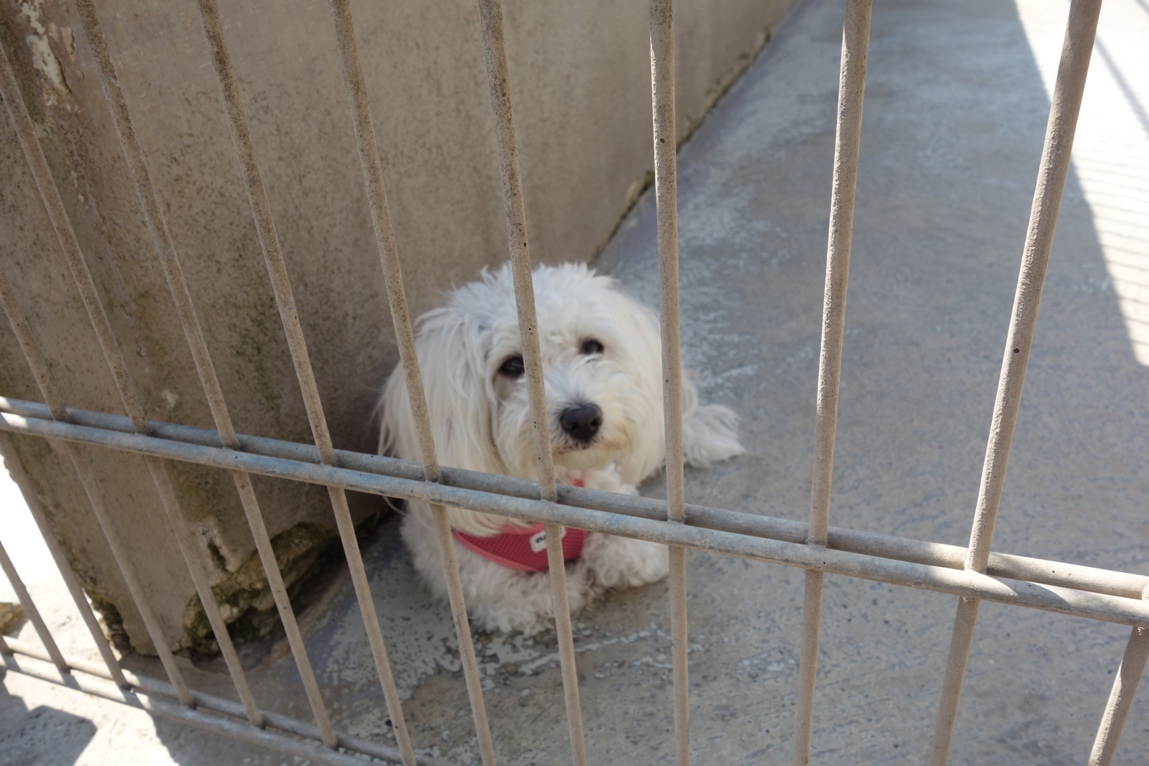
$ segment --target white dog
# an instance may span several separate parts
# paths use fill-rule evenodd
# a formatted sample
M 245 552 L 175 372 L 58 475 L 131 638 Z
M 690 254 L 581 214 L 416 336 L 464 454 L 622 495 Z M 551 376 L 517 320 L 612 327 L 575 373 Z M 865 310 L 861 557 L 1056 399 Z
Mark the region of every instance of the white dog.
M 660 470 L 665 460 L 660 338 L 656 314 L 619 291 L 614 281 L 579 265 L 537 268 L 533 274 L 549 433 L 558 482 L 637 495 L 636 485 Z M 416 323 L 416 342 L 438 457 L 442 465 L 536 480 L 531 415 L 509 265 L 450 293 L 446 306 L 423 314 Z M 551 624 L 553 609 L 542 526 L 457 508 L 448 508 L 468 611 L 481 629 L 535 633 Z M 669 571 L 665 545 L 572 529 L 563 531 L 571 612 L 585 606 L 606 589 L 641 585 L 662 579 Z M 719 405 L 699 406 L 694 386 L 683 380 L 685 457 L 688 463 L 701 467 L 742 453 L 733 412 Z M 408 399 L 405 374 L 394 370 L 383 392 L 380 452 L 416 462 L 420 457 L 418 436 Z M 446 582 L 429 506 L 412 501 L 402 522 L 402 536 L 412 552 L 415 566 L 437 597 L 446 598 Z

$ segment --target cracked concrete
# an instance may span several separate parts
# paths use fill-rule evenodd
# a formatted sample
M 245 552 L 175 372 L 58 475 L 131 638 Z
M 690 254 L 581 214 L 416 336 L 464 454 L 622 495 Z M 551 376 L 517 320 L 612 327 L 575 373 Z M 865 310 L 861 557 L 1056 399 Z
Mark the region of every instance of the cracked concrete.
M 879 0 L 874 10 L 831 515 L 833 525 L 961 545 L 967 538 L 1066 9 L 1064 2 L 953 4 Z M 808 0 L 679 153 L 684 354 L 707 400 L 729 404 L 742 414 L 747 456 L 686 477 L 689 501 L 802 520 L 808 513 L 818 347 L 841 17 L 838 3 Z M 1144 352 L 1149 205 L 1148 9 L 1143 0 L 1111 1 L 1103 10 L 1097 51 L 1053 254 L 994 549 L 1144 573 L 1149 571 L 1149 370 Z M 926 760 L 955 606 L 953 597 L 838 577 L 827 577 L 811 764 L 919 764 Z M 803 573 L 785 568 L 690 551 L 688 558 L 693 762 L 704 764 L 786 764 L 792 757 Z M 982 605 L 950 763 L 1071 764 L 1085 762 L 1129 629 L 989 603 Z M 672 757 L 669 642 L 664 584 L 612 596 L 574 621 L 580 686 L 591 763 L 667 763 Z M 145 719 L 8 672 L 1 701 L 0 763 L 280 764 L 292 759 L 195 736 L 194 729 Z M 480 763 L 447 609 L 429 605 L 391 521 L 364 551 L 413 741 L 420 752 L 461 764 Z M 570 762 L 554 637 L 479 634 L 476 642 L 499 763 L 522 766 Z M 337 727 L 365 736 L 391 738 L 350 582 L 336 579 L 302 617 L 311 655 Z M 647 194 L 620 228 L 598 264 L 647 302 L 656 303 L 653 199 Z M 271 709 L 308 717 L 283 642 L 248 657 L 257 698 Z M 1149 709 L 1143 692 L 1123 736 L 1118 763 L 1149 761 Z M 226 696 L 228 683 L 218 662 L 188 670 L 194 683 Z M 59 720 L 61 756 L 52 761 L 43 716 L 74 716 L 87 727 Z M 657 480 L 642 492 L 660 496 Z

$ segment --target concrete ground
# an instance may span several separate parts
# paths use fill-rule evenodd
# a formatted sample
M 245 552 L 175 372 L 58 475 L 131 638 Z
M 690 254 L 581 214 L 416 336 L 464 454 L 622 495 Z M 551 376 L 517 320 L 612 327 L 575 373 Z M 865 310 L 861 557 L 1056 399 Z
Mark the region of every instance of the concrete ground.
M 834 525 L 954 544 L 966 544 L 1067 4 L 1045 0 L 964 3 L 877 1 L 874 11 L 831 514 Z M 687 472 L 689 501 L 803 520 L 809 505 L 814 401 L 842 10 L 840 3 L 808 0 L 679 153 L 684 352 L 708 400 L 726 403 L 741 412 L 748 455 L 710 470 Z M 995 541 L 996 550 L 1149 573 L 1149 235 L 1149 7 L 1144 0 L 1109 0 L 1104 9 L 1070 181 L 1063 205 Z M 920 764 L 926 760 L 955 605 L 953 597 L 829 576 L 826 587 L 812 764 Z M 692 741 L 697 764 L 789 763 L 794 727 L 802 571 L 696 553 L 688 554 Z M 987 603 L 981 609 L 950 763 L 1079 764 L 1086 759 L 1129 629 Z M 672 757 L 672 708 L 665 586 L 617 594 L 575 622 L 590 762 L 615 764 L 665 763 Z M 7 672 L 0 701 L 0 764 L 270 764 L 299 763 Z M 390 527 L 364 553 L 417 749 L 462 764 L 479 763 L 448 613 L 429 603 Z M 519 766 L 569 763 L 557 658 L 552 637 L 479 635 L 478 645 L 499 762 Z M 350 582 L 337 579 L 302 617 L 312 656 L 338 727 L 359 735 L 390 738 Z M 653 200 L 647 194 L 624 223 L 599 263 L 643 299 L 656 300 Z M 307 717 L 290 658 L 278 644 L 266 657 L 250 651 L 251 678 L 262 705 Z M 1143 692 L 1126 728 L 1117 762 L 1149 763 L 1149 705 Z M 3 541 L 26 555 L 38 593 L 49 586 L 29 547 L 12 541 L 14 511 L 6 509 Z M 191 670 L 193 682 L 226 694 L 227 678 L 213 665 Z M 71 642 L 76 620 L 52 606 L 50 617 Z

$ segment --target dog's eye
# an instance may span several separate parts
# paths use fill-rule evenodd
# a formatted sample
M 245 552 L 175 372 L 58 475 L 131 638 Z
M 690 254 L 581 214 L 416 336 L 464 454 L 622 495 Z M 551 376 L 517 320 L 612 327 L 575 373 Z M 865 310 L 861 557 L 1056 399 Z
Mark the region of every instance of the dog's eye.
M 585 355 L 601 354 L 604 350 L 604 346 L 597 340 L 591 339 L 584 342 L 581 348 L 581 352 Z
M 525 370 L 523 360 L 521 356 L 517 356 L 506 359 L 499 368 L 499 373 L 510 378 L 519 378 L 524 374 Z

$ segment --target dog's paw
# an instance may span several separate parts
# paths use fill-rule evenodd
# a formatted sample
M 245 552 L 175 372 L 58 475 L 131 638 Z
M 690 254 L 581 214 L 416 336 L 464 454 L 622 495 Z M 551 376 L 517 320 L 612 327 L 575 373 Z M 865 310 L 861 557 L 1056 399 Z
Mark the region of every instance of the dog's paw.
M 596 584 L 606 589 L 640 586 L 658 581 L 666 577 L 669 571 L 668 550 L 665 545 L 600 533 L 589 534 L 583 553 L 583 558 L 589 574 Z
M 586 488 L 606 491 L 635 496 L 639 495 L 637 487 L 622 480 L 617 464 L 612 463 L 604 468 L 586 472 L 584 480 Z
M 507 633 L 520 632 L 529 637 L 554 628 L 553 584 L 549 572 L 528 573 L 514 570 L 483 560 L 484 574 L 488 577 L 479 588 L 474 580 L 464 582 L 467 592 L 468 612 L 473 623 L 482 630 Z M 592 581 L 582 562 L 565 569 L 568 606 L 572 615 L 592 603 L 605 588 Z M 467 557 L 460 551 L 460 558 Z
M 686 463 L 698 467 L 707 467 L 713 463 L 723 461 L 745 453 L 745 449 L 740 443 L 737 430 L 738 416 L 730 409 L 721 405 L 705 405 L 693 410 L 685 419 L 683 425 L 684 455 Z

